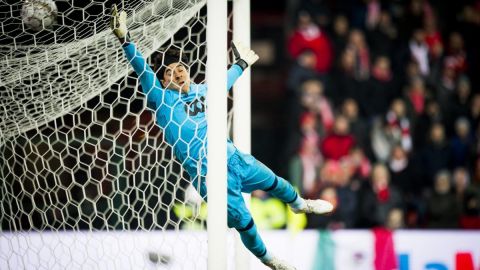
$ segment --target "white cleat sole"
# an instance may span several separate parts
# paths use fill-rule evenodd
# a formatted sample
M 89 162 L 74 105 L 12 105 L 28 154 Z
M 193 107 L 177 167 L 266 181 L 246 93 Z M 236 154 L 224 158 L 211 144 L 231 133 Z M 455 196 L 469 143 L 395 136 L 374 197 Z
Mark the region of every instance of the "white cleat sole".
M 274 258 L 273 260 L 269 262 L 265 262 L 264 264 L 273 270 L 296 270 L 296 268 L 292 266 L 281 260 Z
M 293 208 L 292 206 L 292 211 L 295 213 L 305 213 L 310 214 L 308 213 L 317 214 L 325 214 L 331 212 L 333 209 L 333 205 L 329 202 L 324 200 L 318 199 L 316 200 L 305 200 L 305 206 L 302 208 Z

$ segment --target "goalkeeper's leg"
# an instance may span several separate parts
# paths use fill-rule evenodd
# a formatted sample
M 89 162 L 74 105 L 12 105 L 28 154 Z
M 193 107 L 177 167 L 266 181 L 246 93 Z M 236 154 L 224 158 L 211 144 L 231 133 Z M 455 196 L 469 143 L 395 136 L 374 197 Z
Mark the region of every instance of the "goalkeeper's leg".
M 242 175 L 242 192 L 250 193 L 255 190 L 262 190 L 290 205 L 293 212 L 298 213 L 306 213 L 323 214 L 331 212 L 333 209 L 333 205 L 326 201 L 318 199 L 316 200 L 306 200 L 300 197 L 291 184 L 284 179 L 274 174 L 273 171 L 257 160 L 251 155 L 242 153 L 237 150 L 237 155 L 239 158 L 237 169 L 238 173 Z
M 246 206 L 241 193 L 241 181 L 236 174 L 231 174 L 229 170 L 228 185 L 228 226 L 236 229 L 239 233 L 242 241 L 246 248 L 248 249 L 267 266 L 275 270 L 294 270 L 296 269 L 287 263 L 276 258 L 267 250 L 263 241 L 257 231 L 257 229 L 249 211 Z

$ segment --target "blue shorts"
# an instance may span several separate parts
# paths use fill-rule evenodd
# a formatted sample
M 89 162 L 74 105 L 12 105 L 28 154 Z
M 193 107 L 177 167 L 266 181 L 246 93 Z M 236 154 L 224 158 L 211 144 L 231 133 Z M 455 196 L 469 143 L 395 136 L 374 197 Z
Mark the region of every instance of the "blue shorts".
M 228 158 L 227 164 L 228 170 L 227 172 L 228 180 L 227 188 L 228 192 L 227 200 L 228 226 L 231 228 L 242 229 L 247 227 L 252 220 L 251 214 L 247 208 L 241 192 L 250 193 L 255 190 L 261 190 L 274 192 L 274 195 L 285 202 L 289 202 L 295 200 L 297 195 L 292 186 L 283 179 L 275 175 L 273 171 L 257 160 L 251 154 L 246 154 L 236 150 Z M 206 200 L 207 196 L 205 177 L 207 169 L 207 163 L 202 161 L 201 169 L 201 183 L 197 183 L 198 175 L 194 178 L 193 183 L 194 187 L 199 191 L 201 196 Z
M 250 193 L 255 190 L 267 190 L 272 187 L 277 176 L 267 167 L 262 163 L 255 159 L 252 155 L 243 153 L 237 150 L 234 154 L 229 157 L 227 166 L 228 168 L 228 195 L 227 199 L 228 217 L 228 227 L 233 228 L 241 229 L 246 227 L 252 219 L 250 212 L 246 206 L 241 192 Z

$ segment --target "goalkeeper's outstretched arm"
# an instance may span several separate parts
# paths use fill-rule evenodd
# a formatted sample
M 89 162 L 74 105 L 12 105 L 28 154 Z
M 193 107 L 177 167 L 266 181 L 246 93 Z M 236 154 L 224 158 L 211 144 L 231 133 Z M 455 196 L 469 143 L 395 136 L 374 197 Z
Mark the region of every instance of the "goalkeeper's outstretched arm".
M 164 92 L 162 91 L 152 91 L 155 86 L 163 90 L 162 86 L 156 77 L 155 73 L 148 64 L 142 54 L 136 47 L 134 43 L 130 41 L 130 37 L 126 23 L 127 15 L 125 11 L 118 12 L 116 5 L 114 5 L 112 9 L 112 14 L 110 26 L 113 32 L 117 37 L 122 45 L 126 56 L 128 60 L 134 69 L 134 70 L 139 77 L 143 91 L 147 96 L 147 100 L 150 102 L 161 99 L 160 95 Z
M 227 89 L 230 90 L 233 85 L 243 72 L 247 68 L 255 63 L 259 58 L 259 57 L 255 52 L 244 45 L 243 43 L 237 41 L 232 43 L 232 47 L 235 57 L 236 63 L 228 70 L 227 75 Z

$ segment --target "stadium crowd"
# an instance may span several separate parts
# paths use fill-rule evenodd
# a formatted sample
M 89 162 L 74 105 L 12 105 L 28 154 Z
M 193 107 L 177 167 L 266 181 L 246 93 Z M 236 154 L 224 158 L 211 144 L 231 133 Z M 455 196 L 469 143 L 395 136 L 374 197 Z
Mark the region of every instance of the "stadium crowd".
M 287 49 L 292 62 L 287 81 L 290 106 L 288 123 L 290 132 L 287 146 L 289 159 L 288 176 L 306 198 L 324 198 L 336 205 L 332 215 L 308 217 L 308 228 L 367 228 L 377 226 L 392 228 L 462 228 L 471 229 L 480 228 L 480 102 L 479 66 L 480 1 L 435 1 L 415 0 L 407 1 L 353 0 L 333 1 L 299 0 L 288 32 Z

